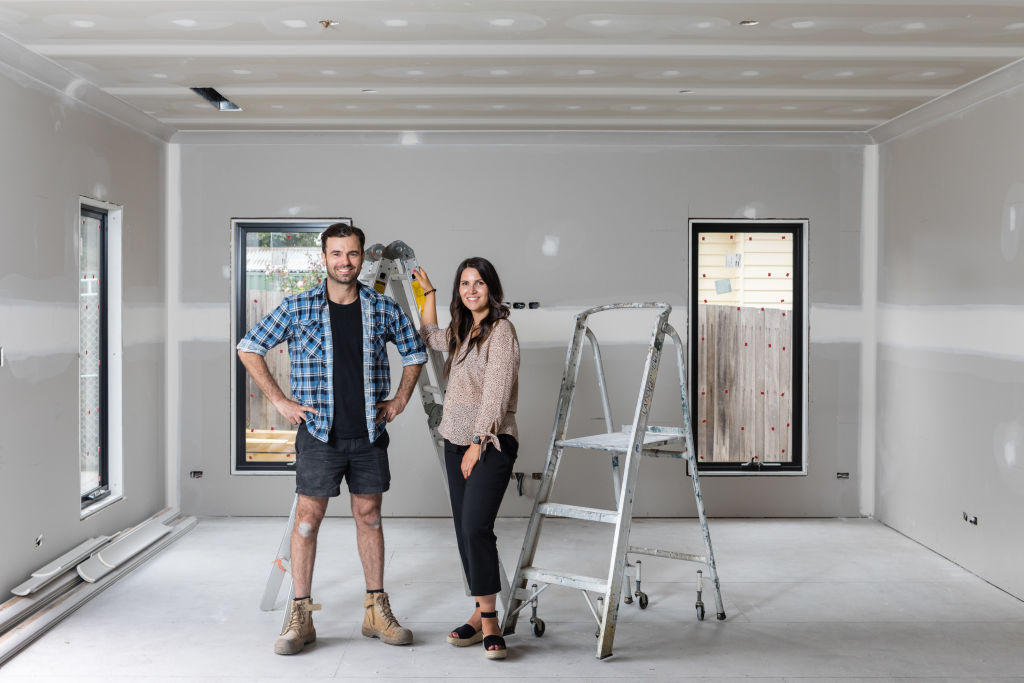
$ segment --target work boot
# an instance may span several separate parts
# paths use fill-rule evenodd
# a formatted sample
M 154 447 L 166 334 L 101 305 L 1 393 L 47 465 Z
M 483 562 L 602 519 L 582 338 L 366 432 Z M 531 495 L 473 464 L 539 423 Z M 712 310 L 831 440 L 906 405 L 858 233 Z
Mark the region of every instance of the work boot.
M 413 634 L 409 629 L 402 627 L 392 613 L 387 593 L 367 593 L 364 602 L 365 614 L 362 629 L 362 636 L 378 638 L 384 643 L 394 645 L 404 645 L 413 643 Z
M 292 600 L 288 622 L 281 634 L 274 643 L 274 650 L 275 654 L 289 655 L 301 652 L 306 645 L 317 640 L 311 612 L 321 610 L 321 605 L 313 603 L 310 597 L 300 600 Z

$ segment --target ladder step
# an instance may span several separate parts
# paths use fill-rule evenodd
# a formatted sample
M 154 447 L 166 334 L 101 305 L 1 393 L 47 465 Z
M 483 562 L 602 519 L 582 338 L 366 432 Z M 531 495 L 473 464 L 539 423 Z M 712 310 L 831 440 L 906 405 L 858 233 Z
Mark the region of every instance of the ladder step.
M 606 593 L 608 585 L 607 580 L 544 569 L 537 567 L 524 567 L 521 574 L 529 580 L 547 584 L 553 584 L 600 593 Z
M 545 503 L 538 506 L 538 511 L 546 516 L 561 517 L 613 524 L 619 522 L 620 516 L 618 511 L 576 506 L 557 503 Z
M 628 451 L 631 435 L 627 432 L 612 432 L 608 433 L 555 441 L 555 446 L 563 448 L 574 448 L 620 452 Z M 643 443 L 643 449 L 656 448 L 678 441 L 682 438 L 679 434 L 647 431 L 644 436 Z

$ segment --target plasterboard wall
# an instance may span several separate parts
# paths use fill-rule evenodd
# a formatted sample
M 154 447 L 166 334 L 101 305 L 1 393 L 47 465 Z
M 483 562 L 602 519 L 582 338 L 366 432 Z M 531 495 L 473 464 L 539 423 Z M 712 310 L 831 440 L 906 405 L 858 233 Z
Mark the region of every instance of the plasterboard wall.
M 0 205 L 4 206 L 3 246 L 0 250 L 0 341 L 7 360 L 0 373 L 0 488 L 0 543 L 5 559 L 0 564 L 0 591 L 4 592 L 27 578 L 29 573 L 87 538 L 124 529 L 164 507 L 164 364 L 163 142 L 127 128 L 64 95 L 0 64 L 0 178 Z M 124 499 L 80 521 L 78 457 L 78 274 L 76 230 L 80 195 L 123 205 L 123 393 L 126 410 L 124 437 Z
M 1024 88 L 1017 87 L 916 132 L 907 133 L 880 146 L 881 211 L 879 304 L 877 518 L 1019 597 L 1024 597 L 1024 549 L 1018 518 L 1024 502 L 1024 297 L 1024 128 Z M 962 520 L 964 512 L 979 519 L 976 526 Z
M 403 239 L 415 248 L 421 262 L 445 288 L 460 258 L 475 253 L 491 257 L 501 273 L 509 301 L 541 301 L 541 309 L 514 313 L 524 348 L 520 385 L 520 470 L 542 470 L 573 314 L 591 305 L 622 300 L 665 300 L 676 306 L 675 323 L 685 329 L 687 222 L 690 217 L 779 217 L 809 219 L 810 359 L 808 477 L 704 479 L 705 498 L 714 516 L 829 516 L 858 514 L 858 394 L 862 146 L 698 146 L 602 142 L 600 136 L 565 144 L 553 133 L 540 142 L 517 143 L 476 135 L 462 143 L 450 136 L 442 143 L 411 145 L 364 141 L 358 136 L 308 136 L 308 143 L 270 135 L 261 143 L 181 144 L 181 303 L 170 311 L 170 326 L 181 328 L 180 395 L 175 397 L 181 421 L 181 498 L 183 511 L 192 514 L 280 515 L 286 513 L 294 490 L 291 477 L 229 475 L 231 424 L 230 258 L 229 225 L 231 217 L 351 217 L 368 232 L 369 242 Z M 391 515 L 448 515 L 438 467 L 419 405 L 415 399 L 391 429 L 393 483 L 383 509 Z M 638 515 L 688 515 L 694 511 L 688 480 L 670 477 L 677 463 L 653 462 L 644 465 Z M 598 506 L 610 504 L 609 462 L 582 455 L 564 465 L 558 487 L 561 501 Z M 625 387 L 615 400 L 616 421 L 627 422 L 639 383 L 638 350 L 618 345 L 608 350 L 611 386 Z M 601 414 L 595 392 L 573 408 L 580 433 Z M 663 371 L 658 411 L 672 409 L 674 372 Z M 530 498 L 509 493 L 502 514 L 528 515 Z M 546 235 L 559 237 L 558 256 L 544 256 L 540 248 Z M 347 515 L 347 502 L 339 501 L 328 512 Z M 645 344 L 650 330 L 637 328 L 634 339 Z M 836 471 L 854 472 L 852 480 L 837 481 Z M 190 470 L 204 470 L 203 479 L 186 478 Z

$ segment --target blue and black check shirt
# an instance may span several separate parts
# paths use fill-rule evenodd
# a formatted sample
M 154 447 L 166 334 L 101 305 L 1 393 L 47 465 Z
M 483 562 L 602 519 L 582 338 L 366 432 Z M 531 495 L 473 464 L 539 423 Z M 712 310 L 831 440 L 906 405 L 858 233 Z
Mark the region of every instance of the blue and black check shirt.
M 287 339 L 291 366 L 290 381 L 293 401 L 318 409 L 316 415 L 307 414 L 306 422 L 309 433 L 323 442 L 327 442 L 334 414 L 333 377 L 334 357 L 325 280 L 316 287 L 284 299 L 281 304 L 256 324 L 237 345 L 237 350 L 264 355 L 273 347 Z M 385 425 L 376 423 L 376 403 L 387 399 L 390 392 L 390 371 L 386 348 L 388 340 L 395 344 L 402 357 L 403 366 L 424 364 L 428 359 L 425 346 L 406 315 L 393 300 L 359 283 L 362 317 L 363 339 L 362 347 L 366 426 L 371 443 L 379 437 Z

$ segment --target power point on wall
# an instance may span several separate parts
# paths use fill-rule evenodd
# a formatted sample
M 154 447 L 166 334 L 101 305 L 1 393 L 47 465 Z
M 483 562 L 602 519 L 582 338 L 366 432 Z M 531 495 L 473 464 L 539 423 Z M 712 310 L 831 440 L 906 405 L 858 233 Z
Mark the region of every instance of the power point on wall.
M 531 473 L 531 478 L 534 480 L 541 480 L 542 478 L 542 473 L 540 472 L 535 472 Z
M 201 479 L 203 476 L 203 471 L 197 470 L 193 470 L 195 471 L 190 471 L 190 477 L 194 479 Z
M 848 479 L 851 477 L 850 476 L 849 472 L 837 472 L 836 477 L 837 475 L 837 479 Z
M 512 304 L 512 308 L 517 310 L 522 309 L 523 309 L 527 306 L 524 302 L 513 302 Z

